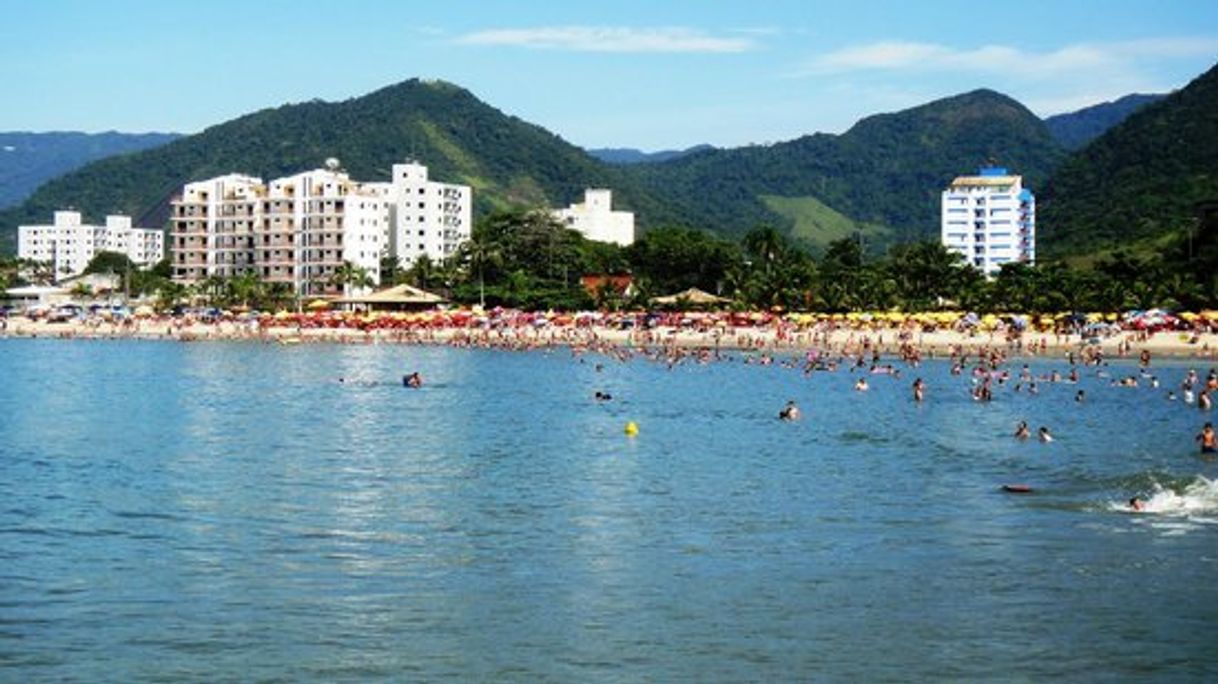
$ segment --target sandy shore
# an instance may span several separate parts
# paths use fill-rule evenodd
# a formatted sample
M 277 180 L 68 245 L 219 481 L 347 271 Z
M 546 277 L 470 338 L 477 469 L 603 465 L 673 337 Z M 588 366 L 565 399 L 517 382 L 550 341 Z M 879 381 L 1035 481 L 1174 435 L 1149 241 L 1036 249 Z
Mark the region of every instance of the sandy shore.
M 1016 343 L 1000 333 L 945 331 L 907 333 L 904 341 L 897 328 L 793 330 L 771 328 L 733 328 L 704 331 L 663 327 L 645 331 L 623 330 L 604 327 L 526 327 L 486 330 L 478 328 L 431 328 L 412 330 L 362 330 L 351 328 L 310 328 L 261 326 L 247 322 L 189 323 L 163 319 L 141 319 L 124 324 L 96 321 L 53 323 L 11 317 L 0 325 L 0 337 L 92 339 L 133 339 L 178 341 L 239 340 L 290 345 L 304 343 L 369 344 L 391 343 L 414 344 L 463 344 L 525 348 L 534 346 L 604 344 L 623 346 L 671 346 L 761 350 L 774 352 L 818 349 L 835 353 L 856 353 L 867 347 L 895 353 L 903 342 L 913 345 L 926 356 L 945 356 L 960 348 L 967 352 L 998 348 L 1015 355 L 1061 356 L 1087 347 L 1102 349 L 1106 357 L 1137 356 L 1145 349 L 1154 356 L 1208 359 L 1218 357 L 1218 333 L 1193 334 L 1165 331 L 1148 335 L 1128 331 L 1097 339 L 1084 339 L 1079 335 L 1027 332 Z

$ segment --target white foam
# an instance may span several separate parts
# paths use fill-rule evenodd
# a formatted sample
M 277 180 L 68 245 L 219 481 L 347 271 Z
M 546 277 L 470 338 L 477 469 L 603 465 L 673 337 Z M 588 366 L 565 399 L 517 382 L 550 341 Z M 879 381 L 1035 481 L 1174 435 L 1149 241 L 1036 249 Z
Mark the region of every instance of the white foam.
M 1155 483 L 1153 493 L 1142 502 L 1142 510 L 1132 512 L 1127 501 L 1110 502 L 1109 509 L 1114 510 L 1146 514 L 1154 514 L 1177 517 L 1193 517 L 1205 514 L 1218 514 L 1218 479 L 1214 480 L 1198 475 L 1195 480 L 1178 492 Z M 1196 522 L 1211 522 L 1200 517 Z

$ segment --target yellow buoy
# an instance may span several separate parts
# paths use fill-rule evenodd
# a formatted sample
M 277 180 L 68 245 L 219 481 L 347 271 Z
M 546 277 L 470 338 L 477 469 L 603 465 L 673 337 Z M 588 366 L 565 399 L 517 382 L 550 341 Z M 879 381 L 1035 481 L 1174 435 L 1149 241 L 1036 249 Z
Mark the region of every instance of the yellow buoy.
M 624 430 L 625 434 L 629 436 L 634 436 L 638 434 L 638 426 L 634 421 L 630 421 L 625 424 Z

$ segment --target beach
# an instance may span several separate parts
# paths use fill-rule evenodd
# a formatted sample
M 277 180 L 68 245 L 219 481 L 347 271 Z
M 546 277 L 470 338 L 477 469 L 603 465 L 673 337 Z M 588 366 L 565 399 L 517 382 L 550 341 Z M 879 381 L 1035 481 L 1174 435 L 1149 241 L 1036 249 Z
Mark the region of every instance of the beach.
M 929 358 L 996 350 L 1015 356 L 1060 356 L 1085 350 L 1102 352 L 1105 358 L 1136 358 L 1144 351 L 1160 357 L 1211 359 L 1218 355 L 1218 334 L 1209 332 L 1167 331 L 1118 331 L 1099 336 L 1065 333 L 1027 331 L 1015 336 L 1004 330 L 970 330 L 940 329 L 926 331 L 879 324 L 793 326 L 780 324 L 705 328 L 663 325 L 642 329 L 603 325 L 577 325 L 429 326 L 405 328 L 376 328 L 344 323 L 313 326 L 264 319 L 203 321 L 165 317 L 136 318 L 108 321 L 99 319 L 53 322 L 11 316 L 0 329 L 0 337 L 79 339 L 131 339 L 191 342 L 240 340 L 288 345 L 311 343 L 356 344 L 426 344 L 518 348 L 600 345 L 630 347 L 808 352 L 813 350 L 850 355 L 865 351 L 892 354 L 911 349 Z

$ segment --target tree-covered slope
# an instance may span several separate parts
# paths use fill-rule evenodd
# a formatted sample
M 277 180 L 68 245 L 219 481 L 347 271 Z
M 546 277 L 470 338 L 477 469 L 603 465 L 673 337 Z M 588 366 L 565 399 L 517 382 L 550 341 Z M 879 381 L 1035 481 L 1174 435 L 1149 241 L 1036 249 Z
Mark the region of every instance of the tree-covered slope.
M 0 132 L 0 209 L 18 204 L 47 181 L 98 159 L 114 155 L 138 151 L 162 145 L 181 136 L 171 133 L 151 133 L 137 134 L 110 132 L 92 134 L 77 132 Z
M 459 87 L 442 82 L 411 80 L 357 98 L 335 103 L 316 101 L 263 110 L 210 128 L 202 132 L 141 153 L 101 160 L 45 184 L 20 206 L 0 213 L 0 232 L 10 250 L 17 224 L 48 221 L 53 210 L 74 205 L 92 219 L 109 212 L 127 213 L 154 227 L 163 224 L 168 200 L 184 183 L 236 171 L 261 176 L 264 180 L 320 166 L 327 157 L 336 157 L 355 180 L 388 180 L 391 164 L 413 157 L 428 165 L 432 179 L 469 184 L 475 189 L 476 211 L 517 203 L 565 204 L 581 198 L 585 186 L 603 185 L 617 189 L 615 204 L 630 205 L 631 182 L 552 133 L 494 109 Z
M 618 166 L 603 163 L 546 130 L 500 112 L 455 85 L 413 79 L 343 103 L 312 102 L 262 110 L 145 152 L 102 160 L 45 184 L 23 204 L 0 214 L 0 250 L 12 251 L 17 224 L 48 221 L 52 211 L 73 205 L 93 220 L 112 212 L 132 214 L 142 225 L 162 226 L 169 198 L 187 182 L 232 172 L 248 173 L 268 179 L 321 165 L 327 157 L 337 157 L 356 180 L 387 180 L 391 164 L 413 157 L 428 165 L 434 179 L 472 185 L 477 215 L 510 204 L 561 206 L 581 198 L 585 186 L 612 187 L 615 207 L 634 210 L 639 228 L 680 224 L 737 238 L 760 224 L 771 224 L 814 248 L 858 229 L 875 251 L 895 241 L 915 240 L 937 235 L 940 192 L 952 178 L 993 160 L 1009 167 L 1036 189 L 1063 154 L 1041 121 L 1013 99 L 983 89 L 900 112 L 867 117 L 842 135 L 815 134 L 779 144 L 723 150 L 705 149 L 667 162 Z
M 890 240 L 907 241 L 933 236 L 939 230 L 940 194 L 951 179 L 992 161 L 1007 166 L 1035 189 L 1065 154 L 1039 119 L 1016 101 L 990 90 L 979 90 L 903 111 L 865 118 L 841 136 L 817 134 L 774 145 L 707 151 L 669 162 L 631 168 L 654 194 L 666 194 L 695 225 L 708 225 L 728 234 L 741 234 L 760 222 L 768 221 L 789 229 L 794 222 L 789 213 L 775 211 L 775 197 L 814 198 L 831 210 L 874 228 L 885 226 Z M 800 234 L 835 234 L 832 225 L 801 229 Z M 804 217 L 815 222 L 815 212 Z
M 1063 147 L 1069 150 L 1076 150 L 1081 148 L 1127 118 L 1131 114 L 1144 106 L 1163 99 L 1166 95 L 1158 94 L 1131 94 L 1110 102 L 1106 102 L 1071 112 L 1048 117 L 1044 120 L 1050 132 Z
M 1194 220 L 1193 206 L 1198 201 L 1218 198 L 1218 67 L 1214 67 L 1179 91 L 1141 109 L 1070 158 L 1053 175 L 1039 201 L 1038 230 L 1039 253 L 1047 257 L 1068 256 L 1158 237 L 1189 228 Z

